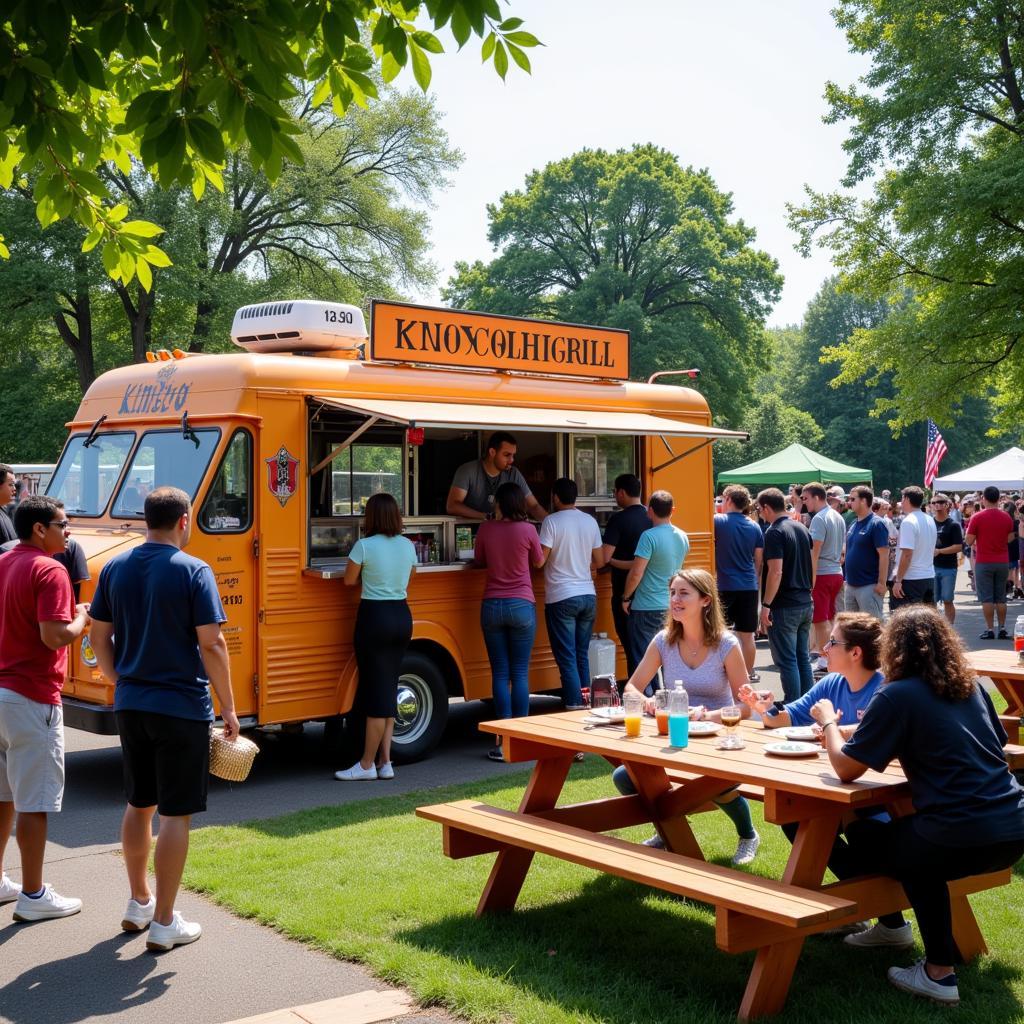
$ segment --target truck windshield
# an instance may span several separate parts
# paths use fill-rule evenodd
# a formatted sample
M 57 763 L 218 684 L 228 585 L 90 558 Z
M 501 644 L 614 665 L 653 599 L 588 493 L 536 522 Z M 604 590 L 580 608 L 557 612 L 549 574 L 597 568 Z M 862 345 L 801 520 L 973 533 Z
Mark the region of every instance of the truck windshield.
M 96 516 L 101 515 L 119 478 L 136 436 L 135 432 L 99 433 L 88 448 L 83 447 L 88 435 L 80 434 L 70 438 L 46 492 L 50 496 L 64 502 L 66 514 L 78 516 Z
M 191 431 L 186 437 L 180 428 L 166 430 L 150 431 L 143 434 L 116 498 L 112 514 L 119 517 L 142 518 L 145 498 L 155 486 L 177 486 L 194 499 L 216 448 L 220 434 L 219 429 L 202 429 Z

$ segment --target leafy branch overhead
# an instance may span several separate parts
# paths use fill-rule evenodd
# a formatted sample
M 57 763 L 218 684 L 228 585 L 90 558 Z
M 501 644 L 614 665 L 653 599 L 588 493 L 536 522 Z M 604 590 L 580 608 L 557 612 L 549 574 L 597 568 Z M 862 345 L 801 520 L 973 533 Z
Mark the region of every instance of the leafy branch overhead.
M 125 285 L 136 277 L 148 290 L 153 267 L 168 266 L 168 257 L 153 241 L 163 230 L 148 222 L 127 219 L 128 208 L 116 202 L 105 180 L 109 167 L 127 176 L 137 160 L 163 187 L 190 186 L 197 201 L 209 184 L 222 191 L 226 152 L 247 146 L 253 167 L 275 182 L 286 162 L 302 164 L 297 115 L 309 83 L 314 107 L 329 102 L 339 117 L 353 105 L 364 108 L 378 95 L 377 82 L 389 83 L 408 68 L 423 91 L 431 80 L 430 57 L 445 51 L 437 32 L 448 32 L 460 50 L 474 35 L 482 40 L 482 56 L 504 80 L 511 60 L 524 71 L 531 70 L 526 50 L 540 44 L 517 17 L 504 17 L 498 0 L 268 0 L 264 4 L 237 0 L 13 0 L 8 0 L 0 31 L 0 188 L 32 182 L 37 215 L 43 227 L 68 217 L 86 230 L 85 250 L 101 245 L 104 266 L 111 277 Z M 2 235 L 0 257 L 8 257 Z

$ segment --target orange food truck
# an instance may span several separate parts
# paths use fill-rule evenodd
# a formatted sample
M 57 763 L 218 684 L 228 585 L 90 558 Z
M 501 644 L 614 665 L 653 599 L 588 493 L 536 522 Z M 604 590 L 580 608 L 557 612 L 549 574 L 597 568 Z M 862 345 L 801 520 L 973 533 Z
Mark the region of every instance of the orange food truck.
M 177 485 L 192 496 L 195 514 L 189 552 L 212 565 L 223 603 L 237 713 L 245 728 L 325 720 L 329 738 L 352 706 L 357 679 L 352 637 L 360 589 L 343 586 L 346 555 L 360 534 L 362 509 L 369 494 L 386 490 L 397 498 L 421 561 L 409 585 L 415 632 L 402 671 L 394 744 L 396 759 L 413 760 L 433 749 L 444 731 L 450 698 L 489 698 L 489 663 L 478 618 L 485 573 L 470 566 L 476 522 L 446 515 L 446 499 L 456 467 L 479 457 L 489 432 L 508 429 L 518 437 L 516 464 L 545 508 L 556 477 L 573 476 L 579 487 L 579 504 L 603 525 L 615 510 L 611 483 L 620 472 L 636 472 L 647 494 L 662 487 L 676 496 L 676 521 L 691 537 L 689 565 L 712 567 L 712 441 L 746 435 L 713 427 L 705 399 L 693 389 L 628 382 L 629 339 L 627 332 L 374 301 L 369 336 L 359 307 L 316 301 L 285 301 L 238 309 L 231 332 L 237 354 L 149 353 L 149 362 L 108 371 L 95 381 L 82 401 L 47 493 L 63 500 L 91 570 L 81 598 L 87 601 L 104 562 L 144 540 L 143 502 L 152 486 Z M 72 649 L 64 695 L 66 724 L 93 732 L 114 733 L 113 685 L 99 673 L 87 636 Z M 558 690 L 558 674 L 540 614 L 530 676 L 531 692 Z M 598 630 L 615 636 L 609 606 L 610 578 L 598 574 Z M 543 572 L 534 576 L 539 608 L 543 600 Z

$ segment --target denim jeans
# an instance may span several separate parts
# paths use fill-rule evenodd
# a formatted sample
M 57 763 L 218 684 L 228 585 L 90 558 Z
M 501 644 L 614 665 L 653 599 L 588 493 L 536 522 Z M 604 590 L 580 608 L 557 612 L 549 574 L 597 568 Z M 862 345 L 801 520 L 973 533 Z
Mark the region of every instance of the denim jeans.
M 589 655 L 589 645 L 596 616 L 596 597 L 592 595 L 580 595 L 545 605 L 545 618 L 551 649 L 560 673 L 563 703 L 567 706 L 577 706 L 582 704 L 582 687 L 590 684 Z
M 664 610 L 631 610 L 629 614 L 627 623 L 628 649 L 632 657 L 634 665 L 638 665 L 644 656 L 650 643 L 658 632 L 664 627 L 666 615 Z M 649 696 L 653 694 L 657 673 L 650 679 L 638 681 L 637 687 Z
M 771 624 L 768 629 L 768 641 L 773 660 L 780 673 L 785 703 L 791 703 L 810 690 L 814 682 L 812 669 L 809 658 L 809 640 L 813 611 L 813 604 L 771 609 Z
M 521 598 L 492 598 L 483 600 L 481 606 L 481 624 L 492 672 L 492 689 L 496 718 L 527 717 L 529 708 L 529 666 L 536 629 L 536 615 L 534 603 Z

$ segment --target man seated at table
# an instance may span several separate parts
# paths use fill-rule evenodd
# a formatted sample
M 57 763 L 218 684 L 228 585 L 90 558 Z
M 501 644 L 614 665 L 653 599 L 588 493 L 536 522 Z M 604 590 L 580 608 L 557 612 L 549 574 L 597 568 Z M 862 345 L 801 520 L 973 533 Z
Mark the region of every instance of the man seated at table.
M 537 501 L 523 476 L 513 465 L 518 443 L 513 435 L 504 431 L 496 431 L 488 438 L 484 457 L 459 466 L 454 475 L 446 503 L 446 514 L 465 519 L 485 520 L 493 518 L 495 510 L 495 494 L 502 484 L 510 482 L 521 488 L 526 497 L 527 510 L 535 520 L 542 521 L 547 514 Z

